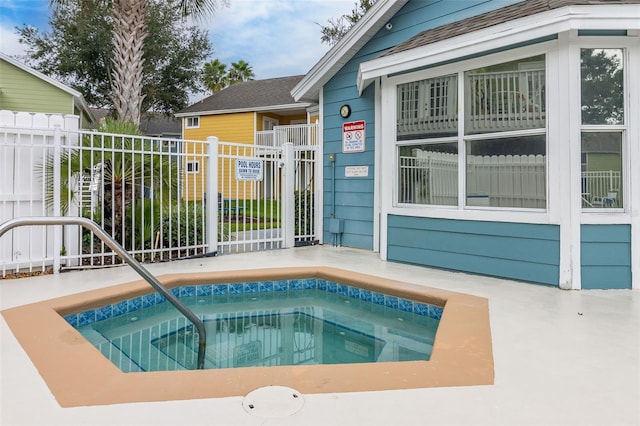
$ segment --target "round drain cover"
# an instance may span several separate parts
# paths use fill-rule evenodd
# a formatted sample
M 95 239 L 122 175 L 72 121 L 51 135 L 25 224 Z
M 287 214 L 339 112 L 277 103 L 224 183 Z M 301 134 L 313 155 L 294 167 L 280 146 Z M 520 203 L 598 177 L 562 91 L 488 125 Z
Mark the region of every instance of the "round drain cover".
M 291 388 L 282 386 L 267 386 L 255 390 L 251 392 L 244 397 L 243 404 L 244 409 L 249 413 L 258 417 L 269 418 L 276 418 L 289 416 L 299 411 L 304 406 L 304 399 L 301 393 Z

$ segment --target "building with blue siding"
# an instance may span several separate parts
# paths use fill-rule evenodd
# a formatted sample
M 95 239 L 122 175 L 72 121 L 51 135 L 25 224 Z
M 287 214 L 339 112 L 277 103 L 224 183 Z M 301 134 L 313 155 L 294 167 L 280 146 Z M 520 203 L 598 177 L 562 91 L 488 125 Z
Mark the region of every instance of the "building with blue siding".
M 295 100 L 319 103 L 323 138 L 323 242 L 378 251 L 387 260 L 507 278 L 568 289 L 640 289 L 640 59 L 640 0 L 380 0 L 310 71 L 292 91 Z

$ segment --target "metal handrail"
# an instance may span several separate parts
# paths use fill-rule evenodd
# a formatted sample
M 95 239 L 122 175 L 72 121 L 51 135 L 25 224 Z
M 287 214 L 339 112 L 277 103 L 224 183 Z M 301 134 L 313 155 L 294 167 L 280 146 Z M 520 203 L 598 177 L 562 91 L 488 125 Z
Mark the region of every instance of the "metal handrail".
M 89 219 L 81 217 L 22 217 L 9 220 L 0 225 L 0 238 L 5 233 L 13 228 L 21 226 L 40 225 L 80 225 L 90 230 L 95 234 L 127 263 L 146 281 L 160 293 L 177 309 L 194 324 L 197 329 L 199 336 L 198 356 L 197 363 L 197 369 L 203 369 L 206 345 L 206 333 L 203 322 L 168 290 L 139 262 L 97 224 L 93 221 Z

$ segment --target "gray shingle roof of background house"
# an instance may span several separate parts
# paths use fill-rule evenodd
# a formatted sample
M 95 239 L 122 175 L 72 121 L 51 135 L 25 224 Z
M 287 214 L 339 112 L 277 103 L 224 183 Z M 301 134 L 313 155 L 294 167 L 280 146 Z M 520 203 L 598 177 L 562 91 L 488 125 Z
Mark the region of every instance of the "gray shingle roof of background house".
M 382 56 L 387 56 L 458 36 L 483 29 L 509 21 L 566 6 L 579 5 L 603 5 L 626 4 L 639 4 L 640 0 L 527 0 L 483 14 L 425 31 L 385 52 Z
M 282 105 L 291 105 L 296 103 L 291 95 L 291 91 L 296 84 L 305 76 L 302 75 L 293 76 L 250 81 L 232 85 L 194 104 L 179 112 L 180 114 L 210 111 L 215 111 L 249 109 Z

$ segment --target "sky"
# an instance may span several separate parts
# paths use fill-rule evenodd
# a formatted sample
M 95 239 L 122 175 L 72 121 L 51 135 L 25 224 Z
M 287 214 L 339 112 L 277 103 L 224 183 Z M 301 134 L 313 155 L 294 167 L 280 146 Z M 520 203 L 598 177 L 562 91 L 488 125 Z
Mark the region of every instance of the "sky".
M 320 42 L 321 32 L 319 24 L 326 25 L 328 20 L 349 12 L 356 5 L 356 0 L 229 0 L 229 6 L 220 8 L 215 15 L 204 19 L 198 25 L 207 30 L 215 52 L 210 59 L 217 58 L 228 65 L 242 58 L 251 65 L 257 79 L 305 74 L 331 47 Z M 24 46 L 19 43 L 14 27 L 24 24 L 32 25 L 41 30 L 49 31 L 48 22 L 50 11 L 50 0 L 0 0 L 0 52 L 11 56 L 24 54 Z

